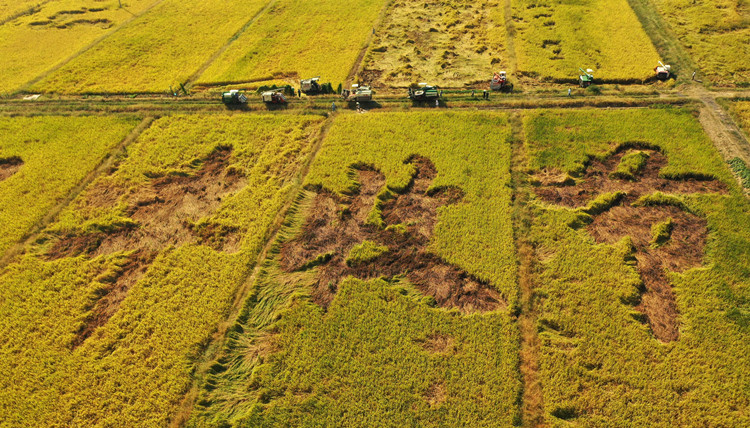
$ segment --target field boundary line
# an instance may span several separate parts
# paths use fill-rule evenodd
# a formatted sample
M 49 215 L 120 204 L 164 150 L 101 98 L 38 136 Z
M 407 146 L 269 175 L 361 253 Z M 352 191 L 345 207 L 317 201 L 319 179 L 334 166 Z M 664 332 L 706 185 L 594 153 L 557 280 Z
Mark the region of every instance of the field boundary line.
M 390 9 L 394 2 L 393 0 L 387 0 L 381 10 L 375 22 L 372 30 L 360 51 L 351 68 L 344 82 L 344 89 L 349 88 L 353 80 L 362 68 L 362 63 L 374 39 L 375 33 L 382 25 L 386 17 L 388 10 Z
M 108 153 L 104 157 L 101 162 L 80 181 L 76 186 L 71 189 L 66 197 L 57 204 L 28 232 L 14 245 L 7 250 L 0 259 L 0 269 L 4 269 L 34 241 L 43 230 L 57 218 L 59 214 L 85 190 L 94 180 L 111 168 L 118 162 L 117 157 L 124 153 L 126 148 L 140 136 L 142 132 L 146 130 L 156 118 L 153 115 L 142 119 L 140 123 Z
M 177 407 L 174 417 L 169 424 L 169 428 L 176 428 L 185 426 L 192 415 L 199 392 L 202 380 L 210 366 L 224 348 L 229 329 L 234 326 L 255 283 L 269 252 L 276 241 L 290 210 L 303 188 L 305 180 L 313 163 L 321 149 L 324 142 L 335 119 L 335 114 L 328 117 L 323 124 L 316 138 L 310 153 L 294 179 L 296 183 L 290 191 L 286 200 L 266 230 L 264 239 L 265 244 L 256 258 L 253 269 L 244 279 L 238 289 L 233 302 L 229 310 L 229 314 L 212 335 L 212 339 L 206 346 L 202 354 L 195 362 L 195 372 L 193 376 L 192 384 Z
M 521 418 L 523 427 L 536 427 L 545 426 L 543 395 L 542 385 L 538 375 L 540 344 L 537 329 L 538 314 L 534 290 L 533 270 L 536 256 L 534 248 L 528 240 L 531 218 L 529 203 L 530 195 L 527 181 L 523 175 L 526 157 L 524 147 L 525 136 L 520 112 L 515 112 L 509 116 L 513 134 L 511 166 L 512 184 L 514 195 L 512 209 L 514 237 L 518 260 L 518 285 L 520 297 L 520 310 L 517 320 L 520 334 L 519 367 L 522 384 Z
M 146 14 L 165 1 L 166 0 L 157 0 L 152 4 L 138 14 L 124 21 L 112 31 L 104 34 L 93 41 L 89 44 L 78 51 L 71 56 L 34 78 L 13 92 L 18 93 L 28 92 L 29 88 L 38 83 L 79 57 L 83 54 L 108 38 L 116 34 L 132 22 Z
M 247 22 L 221 47 L 187 79 L 186 86 L 193 85 L 208 69 L 222 54 L 226 52 L 231 45 L 248 29 L 276 3 L 276 0 L 269 0 L 267 4 L 259 11 Z

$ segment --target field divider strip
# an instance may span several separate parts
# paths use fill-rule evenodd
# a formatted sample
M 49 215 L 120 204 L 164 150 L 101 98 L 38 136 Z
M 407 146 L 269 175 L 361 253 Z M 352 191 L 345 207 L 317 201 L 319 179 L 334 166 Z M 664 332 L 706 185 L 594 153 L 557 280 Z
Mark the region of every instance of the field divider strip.
M 237 39 L 263 16 L 276 2 L 276 0 L 271 0 L 247 22 L 231 37 L 227 41 L 224 45 L 220 48 L 194 73 L 190 76 L 185 84 L 188 86 L 193 85 L 208 69 L 221 55 L 225 53 L 228 49 Z
M 126 148 L 138 138 L 151 124 L 156 118 L 152 116 L 144 118 L 115 148 L 111 150 L 93 170 L 87 174 L 81 182 L 73 188 L 65 198 L 57 204 L 26 234 L 13 246 L 7 250 L 0 260 L 0 270 L 5 268 L 9 264 L 29 246 L 48 225 L 55 221 L 59 214 L 85 190 L 93 181 L 115 165 L 119 156 L 124 153 Z
M 325 122 L 320 129 L 310 153 L 295 178 L 296 183 L 290 191 L 283 205 L 266 231 L 264 239 L 265 244 L 257 256 L 252 270 L 239 287 L 229 311 L 229 315 L 217 328 L 211 341 L 207 344 L 203 353 L 195 362 L 195 371 L 192 384 L 177 409 L 177 413 L 169 425 L 172 428 L 182 427 L 186 425 L 191 415 L 198 397 L 200 382 L 217 356 L 223 349 L 230 328 L 234 325 L 244 306 L 245 302 L 255 283 L 269 252 L 273 246 L 290 210 L 303 188 L 305 179 L 325 140 L 336 115 L 332 114 Z
M 107 38 L 116 34 L 130 23 L 144 15 L 165 1 L 166 0 L 158 0 L 139 13 L 124 21 L 112 31 L 104 34 L 66 59 L 31 80 L 25 84 L 19 89 L 14 92 L 17 93 L 22 93 L 27 92 L 29 88 L 41 81 L 79 57 L 86 52 L 96 46 Z
M 348 88 L 352 83 L 357 74 L 361 70 L 362 64 L 373 40 L 376 32 L 382 25 L 386 17 L 388 11 L 394 3 L 394 0 L 388 0 L 381 10 L 375 22 L 372 30 L 360 51 L 349 73 L 344 82 L 345 88 Z
M 508 56 L 510 75 L 516 75 L 518 71 L 517 54 L 515 48 L 515 38 L 516 32 L 513 20 L 512 0 L 505 0 L 504 7 L 504 23 L 506 35 L 506 45 L 505 49 Z

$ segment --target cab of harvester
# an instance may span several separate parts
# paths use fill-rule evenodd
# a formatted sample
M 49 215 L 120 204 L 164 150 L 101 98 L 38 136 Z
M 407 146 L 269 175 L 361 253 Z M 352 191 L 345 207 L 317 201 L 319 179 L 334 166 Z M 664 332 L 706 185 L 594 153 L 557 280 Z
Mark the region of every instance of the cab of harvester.
M 411 100 L 415 101 L 419 101 L 434 100 L 439 98 L 439 88 L 436 86 L 429 85 L 425 83 L 419 83 L 419 84 L 417 89 L 409 88 L 409 92 L 408 96 Z
M 593 84 L 594 80 L 593 71 L 592 69 L 588 69 L 584 71 L 581 67 L 579 69 L 581 73 L 579 76 L 579 86 L 583 88 L 586 88 Z
M 665 81 L 669 79 L 671 75 L 671 66 L 669 65 L 664 65 L 660 60 L 659 62 L 659 66 L 655 67 L 655 70 L 654 68 L 656 78 L 659 80 Z
M 504 70 L 499 72 L 495 72 L 492 79 L 490 83 L 490 90 L 496 91 L 511 92 L 513 89 L 513 85 L 508 81 L 507 74 Z
M 312 95 L 321 93 L 322 88 L 319 82 L 321 77 L 317 76 L 319 77 L 315 77 L 308 79 L 302 80 L 300 88 L 301 92 L 307 95 Z
M 230 91 L 222 93 L 222 101 L 224 104 L 231 105 L 246 104 L 248 100 L 245 94 L 237 90 L 230 90 Z
M 273 90 L 271 91 L 266 91 L 261 94 L 262 102 L 269 104 L 285 104 L 287 101 L 284 95 L 281 90 Z

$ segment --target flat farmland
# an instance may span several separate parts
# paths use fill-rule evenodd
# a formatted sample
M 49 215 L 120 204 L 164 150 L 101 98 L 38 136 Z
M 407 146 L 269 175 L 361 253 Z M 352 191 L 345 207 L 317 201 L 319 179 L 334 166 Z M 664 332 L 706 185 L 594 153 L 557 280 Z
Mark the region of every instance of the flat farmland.
M 27 83 L 60 64 L 100 38 L 114 32 L 119 25 L 139 14 L 158 1 L 154 0 L 131 0 L 126 3 L 127 7 L 119 9 L 117 0 L 100 1 L 96 0 L 75 1 L 70 0 L 24 2 L 26 8 L 34 6 L 28 13 L 9 20 L 0 26 L 0 57 L 4 58 L 0 63 L 0 95 L 20 89 Z
M 138 123 L 138 119 L 126 118 L 82 117 L 76 118 L 57 117 L 18 118 L 1 117 L 0 122 L 0 167 L 0 255 L 4 253 L 27 234 L 59 203 L 96 167 L 115 146 L 119 144 Z
M 479 2 L 462 0 L 415 2 L 399 0 L 391 3 L 384 21 L 377 30 L 363 63 L 359 78 L 363 82 L 371 82 L 377 86 L 406 87 L 413 83 L 424 82 L 445 87 L 460 87 L 489 81 L 493 72 L 509 68 L 510 63 L 506 49 L 506 34 L 504 22 L 504 7 L 502 2 L 492 0 Z
M 652 0 L 655 7 L 668 23 L 678 39 L 700 69 L 701 73 L 697 77 L 719 86 L 742 86 L 746 87 L 750 85 L 750 63 L 747 59 L 750 55 L 750 4 L 743 0 L 720 0 L 709 3 L 680 0 Z
M 626 0 L 587 0 L 572 2 L 562 2 L 551 0 L 512 0 L 512 6 L 518 74 L 544 81 L 565 82 L 576 82 L 579 74 L 579 68 L 593 69 L 596 80 L 602 82 L 640 83 L 653 76 L 653 68 L 657 66 L 660 58 L 646 33 Z
M 323 0 L 301 8 L 299 3 L 291 0 L 280 0 L 271 4 L 270 8 L 231 45 L 206 71 L 197 81 L 202 85 L 258 82 L 280 80 L 295 84 L 301 79 L 320 76 L 323 82 L 331 82 L 335 87 L 346 80 L 377 21 L 378 16 L 386 4 L 385 0 L 359 0 L 349 1 L 344 4 L 335 0 Z
M 305 181 L 305 187 L 272 249 L 224 349 L 204 383 L 197 409 L 189 426 L 341 425 L 422 425 L 451 426 L 464 423 L 473 426 L 509 425 L 519 420 L 518 332 L 510 315 L 517 302 L 516 267 L 510 213 L 510 129 L 506 115 L 487 113 L 387 113 L 340 116 L 334 123 Z M 414 134 L 407 131 L 418 126 L 425 132 Z
M 527 114 L 524 119 L 529 170 L 534 198 L 528 208 L 533 220 L 528 237 L 536 253 L 537 267 L 532 278 L 538 298 L 539 365 L 546 419 L 553 424 L 566 421 L 588 426 L 608 425 L 689 426 L 744 426 L 750 422 L 745 411 L 750 403 L 747 388 L 750 360 L 747 351 L 750 256 L 750 206 L 728 169 L 690 111 L 657 109 L 614 112 L 586 110 L 576 112 L 542 111 Z
M 171 86 L 175 91 L 206 62 L 266 4 L 265 0 L 242 1 L 238 0 L 224 0 L 218 2 L 163 0 L 149 12 L 134 20 L 33 87 L 35 91 L 70 93 L 120 93 L 139 92 L 168 93 Z
M 0 367 L 6 374 L 0 382 L 0 418 L 7 425 L 72 426 L 164 426 L 174 419 L 181 400 L 191 385 L 196 361 L 220 323 L 227 317 L 235 296 L 267 239 L 269 226 L 295 187 L 298 171 L 310 152 L 323 120 L 316 116 L 212 116 L 176 116 L 156 120 L 128 150 L 128 154 L 111 174 L 96 179 L 28 249 L 27 253 L 5 268 L 0 277 Z M 234 136 L 245 133 L 247 137 L 238 141 Z

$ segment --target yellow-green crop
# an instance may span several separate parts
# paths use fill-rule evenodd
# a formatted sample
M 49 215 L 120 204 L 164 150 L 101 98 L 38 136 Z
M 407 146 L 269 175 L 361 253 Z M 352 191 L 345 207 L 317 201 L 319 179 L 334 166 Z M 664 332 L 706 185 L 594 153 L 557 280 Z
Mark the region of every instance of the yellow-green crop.
M 0 182 L 0 254 L 32 230 L 37 223 L 58 203 L 67 197 L 70 191 L 83 180 L 130 131 L 137 123 L 137 119 L 127 118 L 79 117 L 39 117 L 31 118 L 19 117 L 11 118 L 0 118 L 0 159 L 20 159 L 20 166 L 15 173 Z
M 0 368 L 5 374 L 0 380 L 0 420 L 11 426 L 168 426 L 189 387 L 195 363 L 220 323 L 225 319 L 239 289 L 267 239 L 269 226 L 293 190 L 297 171 L 311 151 L 313 137 L 318 134 L 322 120 L 312 116 L 178 116 L 159 119 L 135 142 L 115 173 L 93 182 L 21 260 L 7 267 L 0 277 Z M 216 147 L 232 147 L 228 167 L 248 184 L 223 198 L 218 210 L 198 220 L 198 224 L 214 225 L 234 231 L 241 238 L 236 252 L 220 251 L 199 242 L 163 246 L 138 281 L 132 284 L 114 314 L 81 343 L 76 336 L 87 323 L 108 284 L 122 272 L 132 251 L 124 250 L 93 256 L 85 255 L 48 260 L 45 254 L 57 240 L 70 234 L 83 236 L 94 228 L 100 231 L 116 231 L 135 197 L 163 176 L 192 176 Z M 103 206 L 95 204 L 103 188 L 117 195 Z

